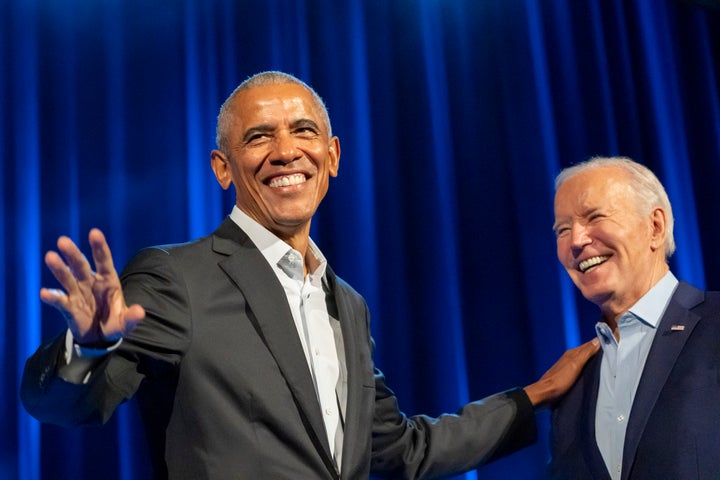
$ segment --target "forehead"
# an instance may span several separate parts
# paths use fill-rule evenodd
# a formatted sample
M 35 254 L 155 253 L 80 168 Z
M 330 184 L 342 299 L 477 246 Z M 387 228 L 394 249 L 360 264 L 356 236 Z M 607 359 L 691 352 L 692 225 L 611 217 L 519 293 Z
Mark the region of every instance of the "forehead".
M 555 207 L 556 215 L 561 212 L 567 214 L 571 212 L 578 213 L 583 210 L 593 208 L 618 206 L 631 200 L 631 189 L 627 181 L 628 173 L 620 167 L 601 167 L 579 173 L 565 181 L 558 189 L 555 199 Z
M 232 105 L 232 110 L 235 118 L 242 123 L 253 123 L 258 122 L 265 123 L 287 119 L 307 118 L 319 122 L 322 117 L 321 108 L 314 97 L 307 89 L 300 85 L 289 83 L 274 85 L 265 85 L 251 88 L 237 93 L 237 96 Z

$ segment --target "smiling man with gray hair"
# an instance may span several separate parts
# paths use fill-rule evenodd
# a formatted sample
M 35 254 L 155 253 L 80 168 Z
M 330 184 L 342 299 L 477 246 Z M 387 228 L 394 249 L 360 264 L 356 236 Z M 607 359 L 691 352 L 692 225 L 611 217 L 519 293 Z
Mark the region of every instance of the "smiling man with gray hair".
M 554 479 L 580 480 L 587 479 L 720 479 L 720 292 L 704 292 L 675 278 L 666 261 L 675 250 L 672 207 L 662 184 L 648 168 L 625 157 L 597 157 L 562 171 L 556 181 L 555 214 L 558 259 L 584 297 L 600 307 L 601 319 L 595 327 L 603 351 L 589 361 L 577 383 L 553 411 L 549 476 Z

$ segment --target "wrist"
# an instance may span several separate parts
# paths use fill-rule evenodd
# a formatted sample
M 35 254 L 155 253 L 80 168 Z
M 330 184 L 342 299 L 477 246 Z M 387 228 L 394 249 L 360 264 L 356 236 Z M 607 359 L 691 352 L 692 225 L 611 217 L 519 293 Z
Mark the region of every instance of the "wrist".
M 524 388 L 526 394 L 535 409 L 546 407 L 553 403 L 555 397 L 551 394 L 552 386 L 542 380 L 529 385 Z
M 120 341 L 113 341 L 102 339 L 91 341 L 82 341 L 74 340 L 74 344 L 82 349 L 97 350 L 106 350 L 119 342 Z

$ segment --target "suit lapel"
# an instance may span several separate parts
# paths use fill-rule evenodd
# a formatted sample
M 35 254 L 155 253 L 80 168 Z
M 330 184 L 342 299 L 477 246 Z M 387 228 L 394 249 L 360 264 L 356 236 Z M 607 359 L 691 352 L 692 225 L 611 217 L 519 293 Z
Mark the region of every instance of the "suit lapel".
M 358 456 L 363 454 L 363 448 L 358 443 L 359 439 L 370 438 L 369 425 L 361 423 L 360 409 L 358 403 L 362 395 L 361 391 L 362 387 L 363 367 L 358 351 L 361 341 L 358 337 L 357 326 L 361 323 L 353 321 L 354 312 L 349 304 L 347 295 L 343 294 L 333 271 L 328 267 L 327 274 L 328 283 L 337 308 L 337 317 L 340 322 L 345 355 L 345 361 L 348 379 L 347 388 L 347 402 L 345 416 L 343 451 L 343 458 L 342 462 L 345 467 L 341 471 L 346 472 L 361 461 Z
M 243 231 L 231 219 L 226 219 L 213 236 L 213 250 L 229 256 L 218 264 L 238 287 L 249 306 L 248 316 L 273 356 L 293 395 L 311 439 L 331 471 L 335 471 L 319 404 L 312 379 L 303 350 L 282 286 L 264 257 Z
M 685 283 L 681 282 L 672 298 L 660 323 L 647 358 L 645 366 L 636 393 L 627 427 L 623 455 L 622 479 L 626 479 L 630 473 L 640 440 L 650 415 L 659 396 L 686 342 L 701 317 L 688 311 L 703 300 L 703 292 Z
M 583 410 L 588 415 L 583 415 L 585 424 L 582 430 L 585 434 L 578 440 L 585 444 L 585 448 L 582 449 L 585 460 L 593 475 L 593 478 L 600 479 L 610 478 L 601 453 L 597 445 L 596 438 L 596 428 L 595 423 L 597 402 L 599 387 L 600 372 L 602 361 L 602 349 L 590 360 L 585 368 L 588 370 L 588 375 L 583 377 L 585 394 L 584 397 L 584 406 Z

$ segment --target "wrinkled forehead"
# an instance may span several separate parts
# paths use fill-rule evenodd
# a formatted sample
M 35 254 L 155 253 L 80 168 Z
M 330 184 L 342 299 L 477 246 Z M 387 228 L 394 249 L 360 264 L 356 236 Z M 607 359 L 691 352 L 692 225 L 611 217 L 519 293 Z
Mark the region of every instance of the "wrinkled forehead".
M 314 95 L 301 85 L 289 83 L 268 85 L 258 86 L 238 92 L 231 106 L 233 116 L 240 120 L 254 122 L 258 116 L 261 121 L 267 121 L 279 116 L 288 116 L 294 119 L 299 118 L 307 118 L 315 121 L 322 126 L 326 127 L 323 114 L 323 110 Z
M 582 172 L 566 180 L 558 189 L 555 196 L 555 215 L 580 215 L 589 211 L 604 208 L 630 208 L 634 198 L 634 194 L 629 181 L 629 174 L 623 169 L 615 167 L 601 167 Z

